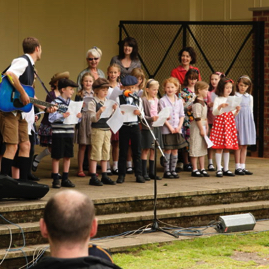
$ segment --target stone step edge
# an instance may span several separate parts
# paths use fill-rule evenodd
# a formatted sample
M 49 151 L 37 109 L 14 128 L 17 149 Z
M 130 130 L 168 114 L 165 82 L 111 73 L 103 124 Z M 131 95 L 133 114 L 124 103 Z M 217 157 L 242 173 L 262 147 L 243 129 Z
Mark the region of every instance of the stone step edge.
M 182 197 L 191 196 L 197 196 L 204 195 L 217 194 L 232 193 L 241 192 L 258 191 L 269 190 L 269 185 L 267 186 L 261 186 L 241 187 L 222 189 L 203 190 L 195 191 L 184 191 L 172 193 L 163 193 L 157 195 L 157 199 L 170 198 Z M 0 214 L 3 212 L 12 212 L 26 210 L 33 210 L 44 209 L 45 205 L 46 205 L 47 201 L 38 201 L 37 203 L 33 203 L 33 201 L 28 203 L 24 202 L 20 205 L 0 205 Z M 126 197 L 120 197 L 104 199 L 92 199 L 95 205 L 115 203 L 147 200 L 153 200 L 155 195 L 146 195 Z
M 243 212 L 259 210 L 264 209 L 269 209 L 269 201 L 257 201 L 253 202 L 249 202 L 229 204 L 217 205 L 202 206 L 196 207 L 189 207 L 157 210 L 157 218 L 159 219 L 176 218 L 194 216 L 206 215 L 215 214 L 231 214 L 234 212 L 244 211 Z M 153 210 L 151 211 L 147 211 L 115 214 L 103 215 L 97 216 L 99 226 L 102 225 L 131 222 L 153 220 Z M 24 233 L 31 232 L 39 232 L 39 222 L 33 222 L 31 223 L 21 223 L 17 224 L 22 228 Z M 9 224 L 5 225 L 3 223 L 0 227 L 0 235 L 9 235 L 9 230 L 7 226 L 11 229 L 12 233 L 20 233 L 21 231 L 17 226 Z

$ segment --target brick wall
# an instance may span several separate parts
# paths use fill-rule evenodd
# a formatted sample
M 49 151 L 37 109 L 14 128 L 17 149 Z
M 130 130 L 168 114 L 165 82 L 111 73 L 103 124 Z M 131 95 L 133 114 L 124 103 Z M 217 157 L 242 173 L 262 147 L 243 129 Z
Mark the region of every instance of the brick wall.
M 265 22 L 264 37 L 264 116 L 263 114 L 264 122 L 264 153 L 263 157 L 269 158 L 269 8 L 266 10 L 256 10 L 258 11 L 253 10 L 253 21 L 263 21 Z M 261 116 L 263 115 L 258 115 Z

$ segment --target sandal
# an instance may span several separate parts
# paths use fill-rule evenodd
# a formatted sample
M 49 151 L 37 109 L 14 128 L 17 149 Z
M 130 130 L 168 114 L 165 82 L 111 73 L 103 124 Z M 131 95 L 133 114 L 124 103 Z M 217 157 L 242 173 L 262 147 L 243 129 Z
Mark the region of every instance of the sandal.
M 77 177 L 85 177 L 86 176 L 84 172 L 83 171 L 79 171 L 77 174 Z

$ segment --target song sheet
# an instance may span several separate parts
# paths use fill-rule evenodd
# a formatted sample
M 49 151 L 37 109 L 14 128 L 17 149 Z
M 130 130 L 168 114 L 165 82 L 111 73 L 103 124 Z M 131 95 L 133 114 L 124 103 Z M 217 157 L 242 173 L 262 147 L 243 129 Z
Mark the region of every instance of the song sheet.
M 69 105 L 68 108 L 67 112 L 70 112 L 70 115 L 66 118 L 65 118 L 63 123 L 66 124 L 77 124 L 79 119 L 78 117 L 77 119 L 77 114 L 81 112 L 82 107 L 83 103 L 83 101 L 73 101 L 71 100 Z

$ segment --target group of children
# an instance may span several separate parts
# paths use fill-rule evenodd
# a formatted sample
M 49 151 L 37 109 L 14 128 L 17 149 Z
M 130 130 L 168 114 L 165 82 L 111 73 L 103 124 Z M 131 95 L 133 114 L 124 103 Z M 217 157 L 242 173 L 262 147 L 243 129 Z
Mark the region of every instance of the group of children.
M 205 156 L 208 156 L 208 171 L 216 171 L 213 162 L 213 153 L 215 149 L 217 172 L 216 177 L 253 174 L 245 166 L 247 147 L 256 143 L 256 134 L 253 113 L 252 83 L 249 77 L 245 75 L 239 78 L 234 89 L 233 81 L 218 71 L 211 75 L 209 84 L 203 81 L 198 81 L 199 73 L 196 69 L 189 69 L 182 87 L 176 78 L 170 77 L 163 82 L 164 97 L 158 100 L 159 82 L 153 79 L 146 80 L 142 69 L 136 68 L 127 76 L 120 81 L 120 67 L 116 64 L 111 64 L 107 70 L 108 79 L 100 78 L 95 80 L 91 73 L 85 73 L 82 77 L 80 82 L 82 87 L 77 94 L 75 100 L 84 102 L 82 112 L 77 115 L 80 121 L 77 126 L 63 124 L 64 119 L 69 116 L 68 112 L 61 112 L 57 111 L 48 115 L 48 119 L 52 127 L 52 144 L 51 155 L 53 159 L 53 187 L 58 188 L 62 186 L 71 187 L 75 186 L 68 178 L 70 159 L 73 155 L 73 141 L 79 144 L 78 153 L 78 177 L 84 177 L 83 164 L 86 148 L 89 164 L 90 185 L 101 186 L 105 184 L 113 185 L 124 182 L 129 169 L 133 167 L 137 183 L 143 183 L 152 179 L 162 179 L 155 174 L 154 151 L 154 139 L 145 122 L 146 120 L 150 127 L 158 118 L 158 114 L 163 108 L 170 107 L 170 115 L 162 127 L 153 127 L 152 130 L 160 146 L 164 151 L 164 178 L 179 178 L 177 171 L 178 158 L 182 157 L 186 170 L 191 171 L 191 177 L 209 177 L 205 167 Z M 106 108 L 104 103 L 114 91 L 122 90 L 112 108 L 114 112 L 119 106 L 127 104 L 135 107 L 132 113 L 137 117 L 125 121 L 117 133 L 113 133 L 107 123 L 109 118 L 100 117 Z M 60 94 L 54 101 L 67 107 L 77 84 L 66 78 L 61 78 L 58 83 Z M 222 111 L 227 105 L 227 98 L 232 95 L 242 96 L 242 104 L 232 111 Z M 229 150 L 235 150 L 236 173 L 229 171 Z M 61 184 L 58 171 L 60 158 L 64 158 L 62 180 Z M 209 136 L 214 145 L 209 150 L 203 136 Z M 95 170 L 99 161 L 101 165 L 102 175 L 100 180 Z M 109 176 L 112 172 L 118 175 L 117 182 L 113 181 Z M 113 161 L 112 170 L 110 166 L 110 158 L 111 152 Z M 38 159 L 34 159 L 33 167 L 37 167 Z M 149 154 L 149 169 L 146 168 Z M 220 163 L 223 155 L 224 164 Z M 197 162 L 199 162 L 200 170 L 198 168 Z M 133 165 L 130 164 L 132 157 Z

